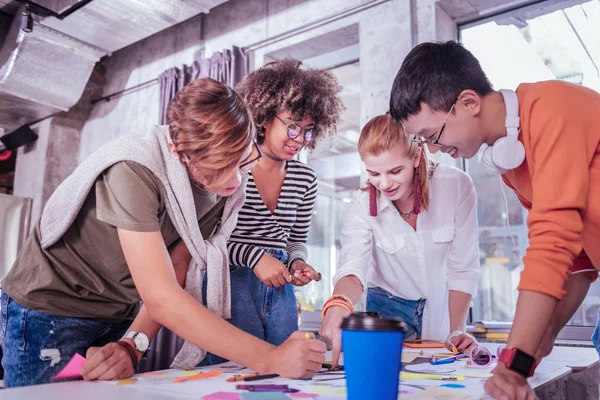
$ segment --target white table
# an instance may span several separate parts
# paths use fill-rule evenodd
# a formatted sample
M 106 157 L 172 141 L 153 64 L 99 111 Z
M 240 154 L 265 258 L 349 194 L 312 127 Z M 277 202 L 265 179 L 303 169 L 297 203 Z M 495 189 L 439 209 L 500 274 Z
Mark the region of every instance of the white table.
M 141 400 L 192 399 L 198 400 L 198 396 L 141 390 L 131 387 L 111 385 L 98 382 L 88 382 L 76 381 L 74 382 L 69 382 L 49 384 L 18 388 L 0 390 L 0 399 L 5 400 L 26 400 L 33 399 L 56 400 L 116 400 L 120 399 Z
M 39 398 L 49 400 L 79 400 L 83 399 L 104 400 L 130 399 L 135 400 L 192 399 L 200 399 L 205 395 L 222 390 L 224 383 L 226 391 L 235 391 L 235 383 L 225 383 L 225 378 L 234 372 L 225 368 L 226 373 L 218 377 L 176 384 L 146 384 L 140 383 L 124 386 L 118 386 L 113 382 L 70 382 L 11 389 L 0 390 L 0 400 L 21 400 Z M 588 368 L 599 362 L 595 349 L 566 347 L 556 347 L 550 355 L 540 363 L 535 375 L 528 380 L 532 388 L 538 388 L 570 374 L 573 368 L 582 369 Z M 318 400 L 336 400 L 345 398 L 343 393 L 344 379 L 334 381 L 324 381 L 322 385 L 331 383 L 334 387 L 324 386 Z M 470 400 L 486 398 L 483 388 L 483 379 L 466 378 L 458 383 L 465 383 L 466 389 L 452 389 L 468 392 Z M 312 382 L 283 379 L 279 378 L 254 382 L 258 384 L 277 383 L 287 383 L 292 387 L 307 391 L 315 390 L 315 382 L 328 377 L 322 375 L 315 378 Z M 441 381 L 403 380 L 401 387 L 410 391 L 399 398 L 408 400 L 415 397 L 423 399 L 423 392 L 410 392 L 411 386 L 416 384 L 439 385 Z M 423 349 L 425 354 L 444 353 L 443 349 Z M 483 344 L 494 353 L 499 344 Z M 165 370 L 163 374 L 176 375 L 182 372 L 174 370 Z M 416 349 L 406 349 L 405 353 L 414 352 Z M 216 367 L 207 367 L 208 370 Z

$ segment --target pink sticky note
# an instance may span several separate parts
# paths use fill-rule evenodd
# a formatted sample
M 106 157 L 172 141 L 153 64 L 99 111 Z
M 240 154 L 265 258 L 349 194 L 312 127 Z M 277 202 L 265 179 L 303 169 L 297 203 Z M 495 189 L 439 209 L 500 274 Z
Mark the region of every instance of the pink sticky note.
M 288 395 L 292 398 L 306 398 L 315 399 L 319 397 L 319 394 L 315 394 L 302 392 L 298 392 Z
M 238 400 L 241 398 L 240 397 L 239 393 L 229 392 L 216 392 L 201 398 L 204 400 Z
M 82 356 L 80 354 L 76 353 L 66 366 L 53 378 L 53 380 L 71 378 L 82 377 L 80 371 L 82 367 L 86 362 L 86 359 Z

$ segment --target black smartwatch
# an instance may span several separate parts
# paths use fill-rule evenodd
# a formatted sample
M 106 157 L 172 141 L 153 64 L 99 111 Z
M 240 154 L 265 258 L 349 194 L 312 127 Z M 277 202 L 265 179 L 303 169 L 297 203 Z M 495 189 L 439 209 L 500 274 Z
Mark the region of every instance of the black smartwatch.
M 505 349 L 500 353 L 499 361 L 503 362 L 509 369 L 514 371 L 527 378 L 533 375 L 538 363 L 534 357 L 516 348 L 509 349 Z

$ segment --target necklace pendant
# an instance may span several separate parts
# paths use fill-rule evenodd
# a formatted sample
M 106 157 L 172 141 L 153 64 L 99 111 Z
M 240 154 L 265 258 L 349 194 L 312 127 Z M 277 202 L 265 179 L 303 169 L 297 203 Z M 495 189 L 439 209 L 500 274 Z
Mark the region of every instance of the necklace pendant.
M 404 213 L 399 210 L 398 210 L 402 218 L 403 217 L 405 219 L 409 219 L 413 214 L 414 216 L 414 211 L 411 210 L 409 213 Z

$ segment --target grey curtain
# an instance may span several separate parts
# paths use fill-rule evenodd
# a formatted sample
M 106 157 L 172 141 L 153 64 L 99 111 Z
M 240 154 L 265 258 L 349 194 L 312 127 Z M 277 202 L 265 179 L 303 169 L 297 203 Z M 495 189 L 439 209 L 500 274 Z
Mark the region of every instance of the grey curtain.
M 200 78 L 209 77 L 233 87 L 243 79 L 248 73 L 248 59 L 246 50 L 233 45 L 233 48 L 213 55 L 210 59 L 197 60 L 190 66 L 185 65 L 180 68 L 170 68 L 159 75 L 160 93 L 159 124 L 166 124 L 166 113 L 168 104 L 178 91 L 192 81 Z M 163 327 L 154 339 L 148 351 L 140 362 L 139 367 L 139 372 L 144 372 L 165 369 L 169 368 L 172 361 L 182 346 L 184 341 L 168 329 Z
M 190 66 L 184 65 L 180 68 L 171 68 L 159 75 L 160 92 L 159 117 L 159 124 L 166 124 L 166 117 L 167 107 L 170 101 L 180 89 L 192 81 L 200 78 L 209 77 L 232 87 L 234 87 L 248 74 L 248 59 L 246 50 L 235 46 L 230 50 L 216 53 L 210 58 L 196 61 Z

